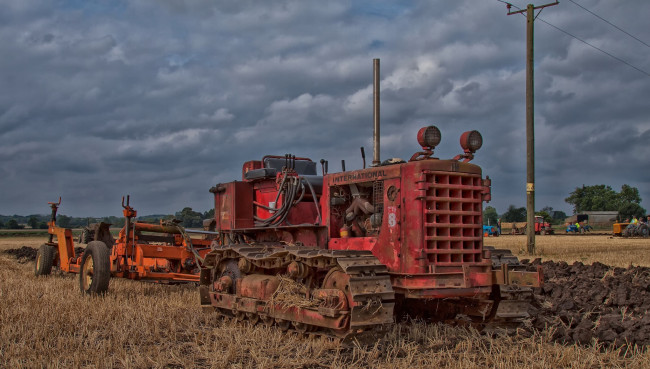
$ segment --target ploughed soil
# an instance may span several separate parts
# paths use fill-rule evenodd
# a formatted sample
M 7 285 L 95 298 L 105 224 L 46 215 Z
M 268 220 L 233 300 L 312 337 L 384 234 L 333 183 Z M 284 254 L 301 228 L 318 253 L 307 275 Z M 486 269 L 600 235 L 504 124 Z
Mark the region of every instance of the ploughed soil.
M 595 340 L 607 347 L 650 346 L 650 267 L 611 267 L 597 262 L 588 266 L 578 262 L 571 264 L 565 262 L 541 261 L 537 259 L 531 262 L 522 259 L 522 264 L 531 271 L 536 270 L 538 264 L 542 266 L 545 282 L 543 287 L 534 289 L 535 305 L 536 311 L 532 313 L 532 327 L 538 330 L 552 329 L 554 341 L 569 344 L 591 344 Z M 18 249 L 5 250 L 4 253 L 15 256 L 19 261 L 35 260 L 37 249 L 24 246 Z M 84 248 L 76 248 L 75 252 L 79 255 L 83 252 Z
M 37 255 L 38 250 L 34 248 L 26 246 L 22 246 L 21 248 L 11 249 L 4 250 L 3 253 L 11 255 L 19 259 L 35 260 Z
M 8 254 L 13 256 L 19 260 L 26 261 L 34 261 L 37 256 L 38 249 L 26 246 L 21 246 L 23 247 L 12 249 L 8 249 L 3 251 L 3 253 Z M 75 252 L 76 256 L 80 256 L 86 250 L 81 247 L 76 247 Z
M 553 338 L 559 342 L 566 343 L 591 344 L 595 338 L 605 346 L 643 346 L 650 345 L 650 291 L 650 267 L 611 267 L 598 262 L 588 265 L 578 262 L 573 263 L 546 261 L 542 263 L 538 258 L 531 263 L 524 260 L 521 262 L 531 270 L 535 270 L 537 265 L 542 265 L 545 283 L 543 287 L 535 289 L 534 294 L 538 311 L 533 315 L 532 324 L 538 331 L 549 327 L 554 330 Z

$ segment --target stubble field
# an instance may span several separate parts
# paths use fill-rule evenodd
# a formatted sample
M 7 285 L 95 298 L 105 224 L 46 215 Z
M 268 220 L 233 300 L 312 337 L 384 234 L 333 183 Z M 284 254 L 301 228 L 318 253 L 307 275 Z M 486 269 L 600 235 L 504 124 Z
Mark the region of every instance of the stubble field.
M 650 267 L 650 238 L 626 238 L 603 235 L 540 235 L 536 236 L 536 256 L 530 256 L 526 254 L 527 235 L 503 235 L 499 237 L 484 237 L 484 244 L 498 248 L 510 249 L 519 259 L 539 257 L 544 260 L 564 261 L 568 263 L 579 262 L 587 264 L 598 262 L 611 266 L 626 267 L 630 265 Z
M 329 340 L 282 333 L 277 329 L 225 321 L 199 310 L 197 289 L 192 286 L 167 286 L 124 280 L 113 279 L 105 297 L 81 296 L 76 275 L 57 274 L 40 279 L 33 275 L 33 262 L 0 252 L 0 367 L 54 367 L 177 368 L 334 368 L 348 367 L 425 368 L 433 367 L 456 368 L 553 368 L 650 367 L 650 355 L 643 345 L 610 345 L 594 339 L 581 343 L 560 343 L 557 337 L 580 337 L 590 330 L 558 333 L 558 327 L 515 336 L 490 337 L 462 327 L 414 322 L 396 323 L 384 337 L 365 346 L 354 342 L 343 346 Z M 543 260 L 594 262 L 623 267 L 634 265 L 650 266 L 650 240 L 621 240 L 598 236 L 540 236 L 537 241 Z M 547 262 L 545 267 L 553 266 L 558 273 L 550 283 L 543 309 L 558 311 L 553 295 L 571 273 L 580 273 L 580 267 L 564 268 Z M 486 244 L 513 250 L 516 255 L 525 248 L 525 236 L 505 236 L 486 239 Z M 36 248 L 44 241 L 44 237 L 0 238 L 0 251 L 25 246 Z M 603 274 L 591 272 L 596 281 L 614 281 L 615 275 L 625 276 L 634 271 L 637 281 L 646 269 L 617 269 L 602 267 Z M 621 322 L 640 325 L 642 320 L 634 321 L 634 311 L 622 312 Z M 580 301 L 575 301 L 575 306 L 567 310 L 576 316 L 580 315 Z M 617 302 L 606 298 L 612 309 L 618 309 Z

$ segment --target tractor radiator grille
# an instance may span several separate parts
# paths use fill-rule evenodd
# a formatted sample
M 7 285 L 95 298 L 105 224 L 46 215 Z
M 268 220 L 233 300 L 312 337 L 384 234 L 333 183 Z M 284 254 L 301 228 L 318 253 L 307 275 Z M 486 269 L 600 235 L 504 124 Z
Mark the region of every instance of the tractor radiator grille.
M 425 171 L 422 183 L 424 199 L 424 249 L 429 266 L 458 266 L 480 262 L 482 258 L 482 194 L 483 188 L 480 175 L 452 172 L 429 172 Z
M 384 196 L 384 188 L 383 181 L 377 181 L 373 182 L 373 205 L 375 208 L 375 212 L 378 213 L 382 213 L 384 204 L 383 202 Z

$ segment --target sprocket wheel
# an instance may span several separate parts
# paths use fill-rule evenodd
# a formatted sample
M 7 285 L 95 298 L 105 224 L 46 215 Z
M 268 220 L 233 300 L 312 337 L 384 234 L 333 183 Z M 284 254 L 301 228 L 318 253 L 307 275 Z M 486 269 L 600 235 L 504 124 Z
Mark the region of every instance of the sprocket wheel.
M 220 277 L 227 276 L 231 278 L 232 282 L 231 289 L 233 292 L 237 290 L 237 285 L 238 281 L 241 277 L 241 272 L 238 266 L 238 261 L 233 259 L 228 259 L 230 260 L 225 261 L 223 267 Z

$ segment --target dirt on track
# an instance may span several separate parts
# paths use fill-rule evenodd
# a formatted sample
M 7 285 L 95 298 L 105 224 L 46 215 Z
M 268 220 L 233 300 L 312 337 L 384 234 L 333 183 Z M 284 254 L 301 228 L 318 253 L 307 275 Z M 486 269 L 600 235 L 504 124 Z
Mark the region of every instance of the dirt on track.
M 650 303 L 650 268 L 637 266 L 625 268 L 611 267 L 598 262 L 588 265 L 578 262 L 572 263 L 547 261 L 543 263 L 538 259 L 530 263 L 522 261 L 531 270 L 535 270 L 537 265 L 542 265 L 545 281 L 544 286 L 535 290 L 535 297 L 539 309 L 534 315 L 532 323 L 536 329 L 541 330 L 550 328 L 554 330 L 553 338 L 558 342 L 567 343 L 590 344 L 596 339 L 605 346 L 626 347 L 650 345 Z

